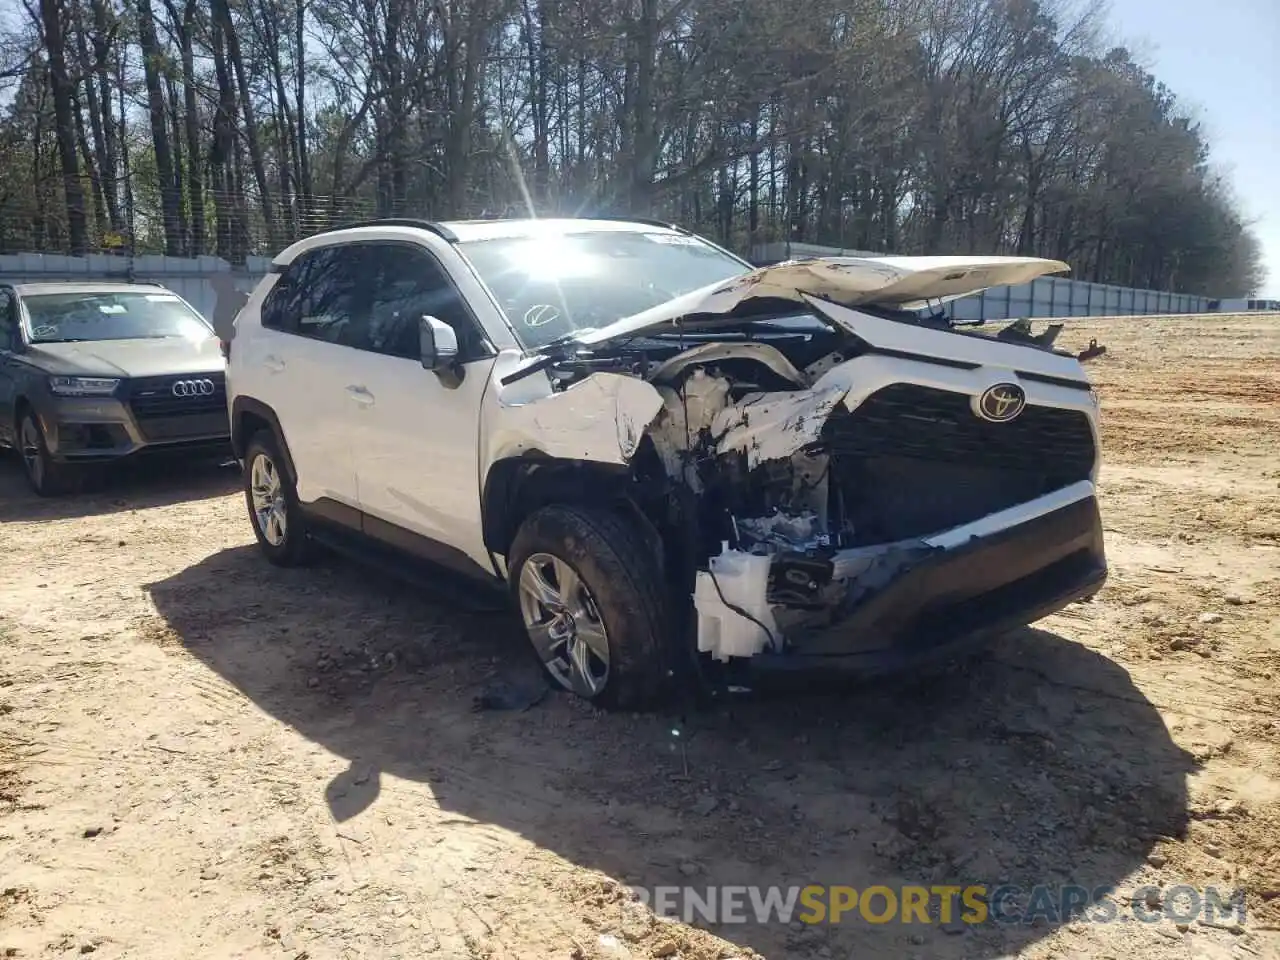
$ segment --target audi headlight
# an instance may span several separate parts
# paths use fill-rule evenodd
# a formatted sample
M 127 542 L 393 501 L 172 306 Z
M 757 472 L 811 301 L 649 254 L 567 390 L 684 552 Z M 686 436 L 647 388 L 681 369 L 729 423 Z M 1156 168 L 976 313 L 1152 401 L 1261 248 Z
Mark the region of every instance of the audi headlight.
M 52 393 L 61 396 L 101 396 L 110 395 L 120 383 L 119 378 L 76 377 L 56 376 L 49 379 L 49 386 Z

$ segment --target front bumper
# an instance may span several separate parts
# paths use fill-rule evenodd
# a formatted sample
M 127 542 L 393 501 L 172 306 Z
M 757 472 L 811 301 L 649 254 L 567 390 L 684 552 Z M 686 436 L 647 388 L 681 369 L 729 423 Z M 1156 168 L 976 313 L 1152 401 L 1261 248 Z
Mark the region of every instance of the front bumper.
M 978 532 L 968 538 L 933 538 L 932 550 L 904 552 L 900 561 L 886 555 L 874 580 L 883 585 L 853 595 L 830 627 L 792 639 L 793 648 L 782 654 L 765 653 L 749 659 L 752 670 L 846 669 L 862 673 L 894 673 L 936 658 L 948 656 L 1019 626 L 1024 626 L 1096 593 L 1106 581 L 1107 571 L 1101 521 L 1092 484 L 1084 483 L 1085 495 L 1014 525 Z
M 160 411 L 160 415 L 141 415 L 129 392 L 129 385 L 124 385 L 121 396 L 91 397 L 62 397 L 47 393 L 36 405 L 50 456 L 58 462 L 86 462 L 115 460 L 143 452 L 181 452 L 229 448 L 230 436 L 229 419 L 223 398 L 215 411 L 202 408 L 190 411 Z

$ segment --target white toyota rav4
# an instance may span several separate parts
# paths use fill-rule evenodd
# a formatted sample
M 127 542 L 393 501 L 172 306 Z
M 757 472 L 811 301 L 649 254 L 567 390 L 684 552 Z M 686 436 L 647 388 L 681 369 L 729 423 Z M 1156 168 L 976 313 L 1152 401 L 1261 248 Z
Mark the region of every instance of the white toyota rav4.
M 1024 322 L 989 335 L 956 327 L 935 309 L 947 299 L 1068 269 L 1058 261 L 1009 257 L 897 257 L 800 260 L 759 268 L 680 228 L 648 222 L 576 219 L 455 222 L 383 221 L 335 230 L 299 241 L 282 252 L 240 313 L 229 345 L 227 391 L 233 446 L 243 462 L 248 513 L 266 559 L 281 565 L 301 563 L 316 540 L 410 571 L 426 560 L 510 590 L 534 649 L 554 682 L 603 705 L 639 706 L 694 680 L 720 688 L 750 684 L 760 671 L 847 668 L 864 673 L 900 669 L 1039 618 L 1097 592 L 1107 575 L 1095 486 L 1099 462 L 1096 400 L 1078 356 L 1052 347 L 1055 327 L 1036 337 Z

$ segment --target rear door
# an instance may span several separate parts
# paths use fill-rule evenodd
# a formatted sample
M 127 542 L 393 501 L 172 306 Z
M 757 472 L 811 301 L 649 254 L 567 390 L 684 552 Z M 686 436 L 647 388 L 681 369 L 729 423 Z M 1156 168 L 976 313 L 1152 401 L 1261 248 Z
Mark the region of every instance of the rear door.
M 311 249 L 294 260 L 267 294 L 261 307 L 261 328 L 244 342 L 237 340 L 233 349 L 245 349 L 244 366 L 254 385 L 243 391 L 264 401 L 274 409 L 296 470 L 298 497 L 303 503 L 333 508 L 334 516 L 358 523 L 359 500 L 352 454 L 353 432 L 359 429 L 358 411 L 345 389 L 353 368 L 365 355 L 341 343 L 354 319 L 361 278 L 360 247 L 339 245 Z

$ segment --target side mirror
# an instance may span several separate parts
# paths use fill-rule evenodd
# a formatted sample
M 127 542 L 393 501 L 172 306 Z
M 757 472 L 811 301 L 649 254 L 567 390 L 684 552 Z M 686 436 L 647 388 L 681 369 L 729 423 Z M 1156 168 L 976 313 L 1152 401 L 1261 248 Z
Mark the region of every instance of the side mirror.
M 425 369 L 436 371 L 447 370 L 455 365 L 459 351 L 456 334 L 453 328 L 433 316 L 423 316 L 419 323 L 420 356 L 422 365 Z

